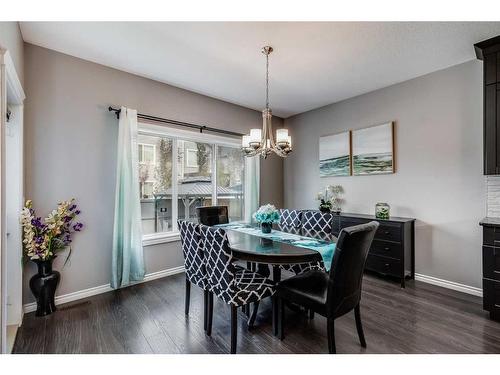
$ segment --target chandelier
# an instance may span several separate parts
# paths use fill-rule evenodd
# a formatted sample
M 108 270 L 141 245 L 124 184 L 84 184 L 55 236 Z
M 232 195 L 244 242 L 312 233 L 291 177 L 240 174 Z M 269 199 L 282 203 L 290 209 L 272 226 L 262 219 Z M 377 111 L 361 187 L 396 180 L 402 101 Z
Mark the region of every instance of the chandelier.
M 266 57 L 266 107 L 262 112 L 263 122 L 262 129 L 251 129 L 249 134 L 242 136 L 242 149 L 245 155 L 249 157 L 259 155 L 265 158 L 273 152 L 281 157 L 286 157 L 292 150 L 291 138 L 288 134 L 288 130 L 281 128 L 276 130 L 276 138 L 274 138 L 272 127 L 272 112 L 269 106 L 269 56 L 272 51 L 273 53 L 273 48 L 269 46 L 262 47 L 262 52 Z

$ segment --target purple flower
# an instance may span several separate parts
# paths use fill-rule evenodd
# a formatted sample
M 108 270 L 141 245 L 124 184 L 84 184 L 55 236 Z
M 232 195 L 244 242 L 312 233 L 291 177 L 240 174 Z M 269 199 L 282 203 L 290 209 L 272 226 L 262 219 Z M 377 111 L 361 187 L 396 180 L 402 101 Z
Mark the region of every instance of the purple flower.
M 71 211 L 73 211 L 77 206 L 74 204 L 70 206 L 69 209 Z
M 75 213 L 77 215 L 78 215 L 82 212 L 80 210 L 76 210 Z
M 81 231 L 82 227 L 83 229 L 83 224 L 78 222 L 78 224 L 77 222 L 74 226 L 73 224 L 73 229 L 78 232 Z
M 70 216 L 65 216 L 64 218 L 64 222 L 67 223 L 71 221 L 72 219 L 72 217 Z
M 41 221 L 41 218 L 39 217 L 35 218 L 34 217 L 31 221 L 31 224 L 37 228 L 41 229 L 45 226 L 44 225 Z

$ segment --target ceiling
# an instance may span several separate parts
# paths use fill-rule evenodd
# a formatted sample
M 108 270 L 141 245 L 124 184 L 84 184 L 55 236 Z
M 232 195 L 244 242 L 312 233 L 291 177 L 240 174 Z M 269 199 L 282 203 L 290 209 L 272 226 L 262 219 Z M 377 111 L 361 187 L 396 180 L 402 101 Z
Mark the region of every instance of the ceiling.
M 74 56 L 261 111 L 265 103 L 265 59 L 259 50 L 267 43 L 275 48 L 270 58 L 270 105 L 275 115 L 286 117 L 368 92 L 454 65 L 476 58 L 472 44 L 500 34 L 500 22 L 360 22 L 111 22 L 20 22 L 24 41 Z

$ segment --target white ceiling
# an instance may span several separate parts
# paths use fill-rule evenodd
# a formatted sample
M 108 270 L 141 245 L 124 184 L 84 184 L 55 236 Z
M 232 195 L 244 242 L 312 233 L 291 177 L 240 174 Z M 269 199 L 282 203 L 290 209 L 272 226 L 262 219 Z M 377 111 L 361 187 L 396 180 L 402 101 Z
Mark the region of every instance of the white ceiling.
M 21 22 L 22 36 L 27 42 L 166 83 L 260 111 L 265 103 L 265 60 L 259 49 L 267 43 L 276 49 L 270 59 L 270 105 L 275 115 L 286 117 L 371 91 L 470 60 L 475 58 L 473 44 L 484 39 L 500 34 L 500 22 L 467 22 L 453 23 L 431 22 L 410 23 L 308 22 L 185 22 L 117 22 L 90 23 L 70 22 Z

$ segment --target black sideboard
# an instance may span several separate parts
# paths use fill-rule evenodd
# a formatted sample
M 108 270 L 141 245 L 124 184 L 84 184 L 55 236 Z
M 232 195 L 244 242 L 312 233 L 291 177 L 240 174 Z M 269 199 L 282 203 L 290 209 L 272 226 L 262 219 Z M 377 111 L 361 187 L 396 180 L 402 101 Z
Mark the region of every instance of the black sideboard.
M 485 218 L 480 223 L 483 227 L 482 265 L 483 267 L 483 308 L 491 313 L 489 318 L 500 321 L 500 219 L 496 218 Z
M 345 227 L 361 224 L 374 220 L 380 224 L 370 249 L 365 269 L 382 274 L 400 278 L 401 282 L 401 287 L 405 288 L 405 278 L 415 279 L 415 218 L 392 217 L 386 220 L 382 219 L 378 219 L 373 215 L 341 213 L 340 215 L 333 215 L 333 231 L 334 235 L 338 236 L 341 229 Z

